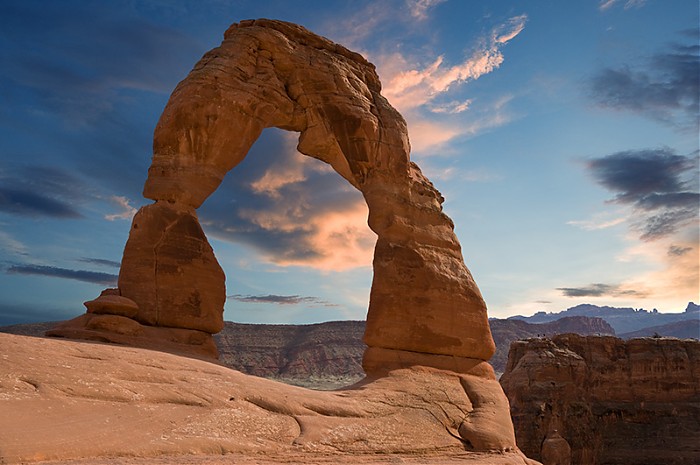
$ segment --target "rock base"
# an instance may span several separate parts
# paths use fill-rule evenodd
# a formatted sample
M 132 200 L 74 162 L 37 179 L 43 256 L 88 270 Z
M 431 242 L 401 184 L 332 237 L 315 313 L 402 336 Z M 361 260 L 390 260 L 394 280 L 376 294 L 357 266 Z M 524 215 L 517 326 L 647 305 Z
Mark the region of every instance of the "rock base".
M 147 326 L 127 317 L 118 315 L 87 313 L 76 318 L 61 323 L 54 328 L 46 332 L 46 336 L 92 341 L 105 342 L 162 351 L 191 357 L 215 360 L 218 359 L 218 351 L 213 338 L 211 334 L 201 331 L 188 329 Z

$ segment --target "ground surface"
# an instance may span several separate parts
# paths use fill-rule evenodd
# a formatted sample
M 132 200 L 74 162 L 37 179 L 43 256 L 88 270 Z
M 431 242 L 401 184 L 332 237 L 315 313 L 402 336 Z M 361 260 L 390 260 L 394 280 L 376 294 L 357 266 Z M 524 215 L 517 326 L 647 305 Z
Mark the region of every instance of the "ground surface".
M 254 464 L 409 463 L 450 464 L 454 463 L 521 464 L 528 463 L 512 444 L 512 429 L 498 381 L 426 368 L 395 370 L 388 375 L 339 391 L 314 391 L 247 375 L 216 364 L 149 350 L 101 344 L 0 334 L 0 463 L 46 463 L 107 465 L 122 464 Z M 496 452 L 486 454 L 479 452 L 488 449 Z

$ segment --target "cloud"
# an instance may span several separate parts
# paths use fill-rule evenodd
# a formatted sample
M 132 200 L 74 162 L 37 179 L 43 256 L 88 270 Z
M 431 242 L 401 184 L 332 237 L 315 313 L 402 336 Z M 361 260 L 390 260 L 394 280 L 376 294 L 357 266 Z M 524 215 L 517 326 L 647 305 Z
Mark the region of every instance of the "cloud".
M 82 258 L 78 260 L 79 262 L 95 264 L 109 267 L 118 268 L 121 266 L 120 262 L 105 259 L 93 258 Z
M 624 2 L 624 9 L 627 10 L 633 8 L 640 8 L 644 6 L 647 0 L 628 0 Z M 615 5 L 623 3 L 618 0 L 600 0 L 599 7 L 599 11 L 606 11 Z
M 506 105 L 513 97 L 508 95 L 491 101 L 460 98 L 456 99 L 452 97 L 461 85 L 475 80 L 499 68 L 505 59 L 500 49 L 523 31 L 527 20 L 526 14 L 513 17 L 492 29 L 490 33 L 480 39 L 475 49 L 463 62 L 452 65 L 448 64 L 444 55 L 438 55 L 422 66 L 418 65 L 424 58 L 413 58 L 399 52 L 371 56 L 376 65 L 383 84 L 382 94 L 401 112 L 408 122 L 412 151 L 424 153 L 429 149 L 435 149 L 461 135 L 473 135 L 486 129 L 507 123 L 512 118 L 506 111 Z
M 320 299 L 317 297 L 293 295 L 288 296 L 271 294 L 265 295 L 243 295 L 237 294 L 235 295 L 227 296 L 227 298 L 246 303 L 264 303 L 282 305 L 289 305 L 310 304 L 311 306 L 338 307 L 339 305 Z
M 219 190 L 201 206 L 199 214 L 207 234 L 219 239 L 251 246 L 268 262 L 281 266 L 304 266 L 326 271 L 340 271 L 370 266 L 376 237 L 367 225 L 368 209 L 361 194 L 326 164 L 301 154 L 294 149 L 299 134 L 267 129 L 265 137 L 258 140 L 244 161 L 228 174 Z
M 584 287 L 566 288 L 557 288 L 565 297 L 644 297 L 648 295 L 648 292 L 624 288 L 619 285 L 598 283 L 594 283 Z
M 652 240 L 675 233 L 684 227 L 697 221 L 700 204 L 700 194 L 692 189 L 698 174 L 698 156 L 678 156 L 669 148 L 650 150 L 624 151 L 588 161 L 587 168 L 599 184 L 617 194 L 613 202 L 633 206 L 632 224 L 635 229 L 640 232 L 642 240 Z
M 36 265 L 13 265 L 8 268 L 6 272 L 10 274 L 36 275 L 69 279 L 108 286 L 116 286 L 118 276 L 112 274 L 82 270 L 74 270 L 50 266 Z
M 627 221 L 627 215 L 620 212 L 616 212 L 612 216 L 607 213 L 601 213 L 588 220 L 572 220 L 567 222 L 566 224 L 578 227 L 584 230 L 591 231 L 607 229 L 621 224 Z
M 85 202 L 86 196 L 91 195 L 91 191 L 82 180 L 58 168 L 46 166 L 28 165 L 15 165 L 7 167 L 0 167 L 0 211 L 7 213 L 26 216 L 42 216 L 67 219 L 81 218 L 83 216 L 75 207 Z
M 28 247 L 23 243 L 17 240 L 8 233 L 0 230 L 0 247 L 4 250 L 18 256 L 29 256 Z
M 137 209 L 130 205 L 129 201 L 126 197 L 113 195 L 109 198 L 113 203 L 120 207 L 122 211 L 118 213 L 105 215 L 104 218 L 109 221 L 113 221 L 118 219 L 127 220 L 131 220 L 136 213 Z
M 0 187 L 0 211 L 7 213 L 28 216 L 45 216 L 57 218 L 73 219 L 83 217 L 80 213 L 67 203 L 38 193 L 22 189 Z
M 427 19 L 428 15 L 428 10 L 440 4 L 445 2 L 447 0 L 406 0 L 407 5 L 410 13 L 412 17 L 418 20 L 423 20 Z
M 634 69 L 629 66 L 624 66 L 616 69 L 610 68 L 603 69 L 590 80 L 589 87 L 592 98 L 600 106 L 616 110 L 630 111 L 679 128 L 697 130 L 700 104 L 700 61 L 698 57 L 700 46 L 696 44 L 686 45 L 671 45 L 665 52 L 653 55 L 641 69 Z
M 427 104 L 453 87 L 476 79 L 497 69 L 505 60 L 500 48 L 505 44 L 517 36 L 524 28 L 527 18 L 526 14 L 511 18 L 492 30 L 489 36 L 483 39 L 484 45 L 480 46 L 462 63 L 450 66 L 445 64 L 444 56 L 440 55 L 423 68 L 409 67 L 406 58 L 398 53 L 379 58 L 378 67 L 384 85 L 383 94 L 395 108 L 403 112 Z M 458 106 L 461 104 L 452 102 L 448 105 Z M 445 106 L 437 106 L 438 110 Z

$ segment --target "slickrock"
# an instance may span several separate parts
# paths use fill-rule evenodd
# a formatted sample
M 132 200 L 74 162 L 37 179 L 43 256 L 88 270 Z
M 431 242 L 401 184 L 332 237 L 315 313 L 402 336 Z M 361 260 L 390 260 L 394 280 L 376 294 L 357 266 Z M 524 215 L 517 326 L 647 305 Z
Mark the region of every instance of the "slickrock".
M 299 132 L 298 151 L 325 162 L 362 193 L 369 207 L 368 225 L 378 236 L 374 257 L 374 272 L 364 340 L 370 349 L 364 355 L 364 370 L 375 370 L 387 361 L 407 367 L 416 364 L 444 367 L 446 358 L 454 359 L 450 366 L 467 368 L 488 360 L 495 349 L 488 323 L 485 303 L 464 261 L 452 222 L 442 210 L 443 197 L 409 158 L 410 148 L 406 122 L 381 94 L 381 85 L 374 66 L 360 55 L 296 25 L 279 21 L 259 19 L 239 22 L 228 29 L 220 46 L 207 53 L 174 91 L 155 129 L 153 157 L 143 195 L 155 202 L 136 213 L 125 249 L 118 281 L 119 295 L 135 301 L 139 309 L 131 318 L 140 325 L 215 333 L 221 330 L 225 293 L 224 276 L 198 222 L 196 210 L 246 154 L 266 126 Z M 86 330 L 90 321 L 82 318 L 53 331 L 52 335 L 103 339 Z M 138 335 L 130 342 L 138 346 Z
M 528 456 L 547 465 L 553 450 L 545 439 L 554 429 L 566 440 L 571 450 L 571 465 L 621 464 L 630 465 L 664 465 L 700 463 L 700 341 L 691 339 L 651 338 L 624 340 L 608 336 L 581 336 L 569 334 L 547 339 L 533 339 L 512 343 L 507 370 L 501 378 L 501 383 L 509 399 L 518 445 Z
M 316 463 L 333 456 L 332 463 L 381 463 L 381 457 L 422 457 L 423 463 L 535 464 L 516 449 L 506 403 L 494 379 L 427 368 L 399 369 L 379 378 L 371 378 L 343 391 L 313 391 L 247 375 L 213 363 L 150 350 L 95 343 L 0 334 L 0 463 L 30 463 L 51 460 L 65 461 L 80 460 L 92 464 L 132 457 L 154 458 L 140 463 L 198 463 L 190 455 L 232 454 L 237 463 Z

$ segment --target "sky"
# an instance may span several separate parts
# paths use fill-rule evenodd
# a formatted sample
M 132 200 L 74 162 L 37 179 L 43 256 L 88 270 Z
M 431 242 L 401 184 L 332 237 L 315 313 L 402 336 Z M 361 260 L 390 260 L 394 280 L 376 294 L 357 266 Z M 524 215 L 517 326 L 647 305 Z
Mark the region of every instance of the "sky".
M 243 19 L 272 18 L 296 23 L 362 54 L 376 65 L 385 98 L 407 119 L 413 159 L 445 197 L 444 211 L 453 219 L 466 263 L 481 290 L 492 317 L 559 311 L 581 303 L 682 312 L 689 301 L 699 302 L 699 36 L 700 12 L 697 0 L 468 1 L 452 0 L 318 1 L 254 0 L 161 0 L 63 1 L 3 0 L 0 9 L 0 324 L 68 319 L 84 313 L 83 303 L 115 284 L 133 213 L 150 202 L 141 195 L 152 153 L 152 132 L 172 90 L 205 52 L 219 45 L 228 26 Z M 296 153 L 297 134 L 267 128 L 248 154 L 197 212 L 227 278 L 226 320 L 253 323 L 311 323 L 343 319 L 364 320 L 368 306 L 374 233 L 367 226 L 367 208 L 359 192 L 322 162 Z

